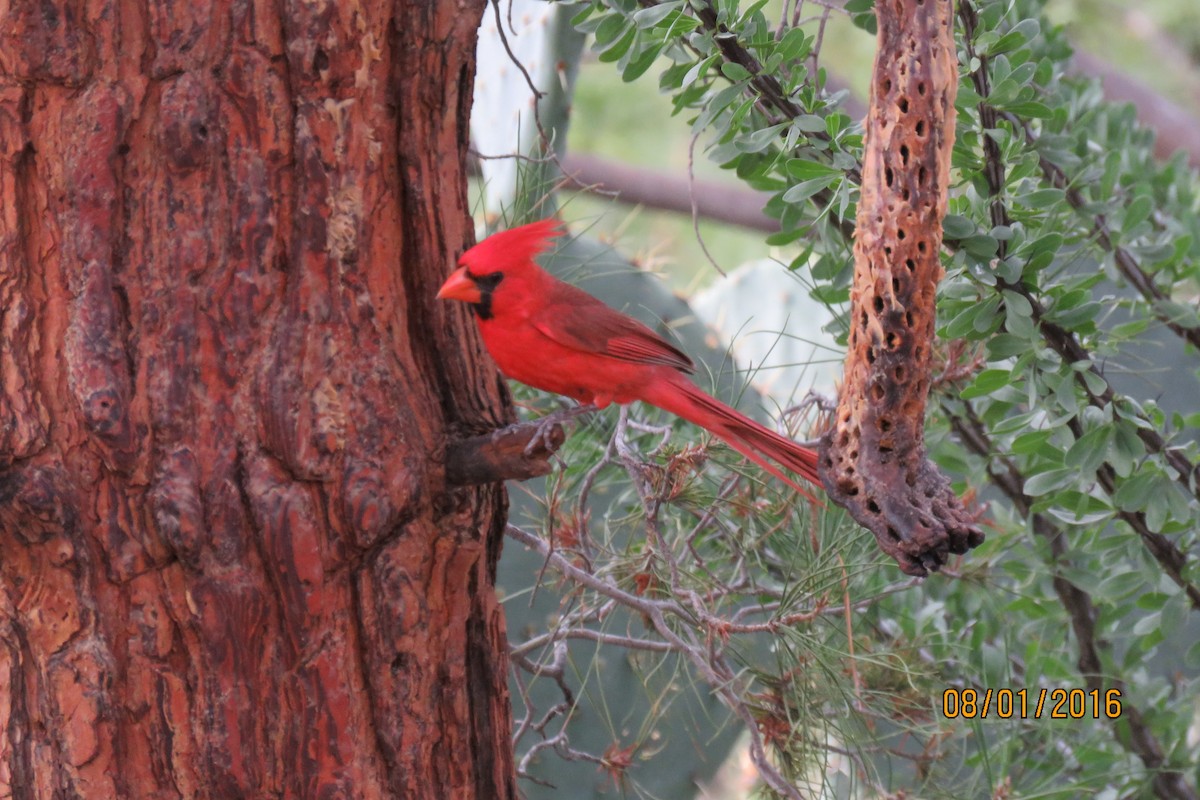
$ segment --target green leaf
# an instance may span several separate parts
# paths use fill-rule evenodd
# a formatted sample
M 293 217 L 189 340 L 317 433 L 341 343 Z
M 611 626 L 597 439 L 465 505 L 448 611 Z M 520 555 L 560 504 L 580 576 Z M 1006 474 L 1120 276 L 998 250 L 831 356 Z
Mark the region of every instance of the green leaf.
M 806 234 L 806 230 L 802 228 L 796 228 L 791 230 L 781 231 L 771 234 L 765 239 L 765 243 L 769 246 L 776 247 L 790 244 L 801 238 Z
M 1028 341 L 1032 341 L 1040 335 L 1031 315 L 1023 315 L 1018 313 L 1011 307 L 1006 307 L 1006 315 L 1005 324 L 1007 331 Z
M 1143 195 L 1135 198 L 1127 208 L 1121 226 L 1122 233 L 1128 234 L 1135 228 L 1147 220 L 1152 212 L 1154 203 L 1150 197 Z
M 654 64 L 661 52 L 663 45 L 651 45 L 629 61 L 622 71 L 622 80 L 628 83 L 633 81 L 640 77 Z
M 776 52 L 787 62 L 795 61 L 806 57 L 810 51 L 810 44 L 811 40 L 804 30 L 798 27 L 789 29 L 777 46 Z
M 1028 257 L 1032 258 L 1036 256 L 1046 254 L 1055 255 L 1062 247 L 1064 242 L 1064 238 L 1062 234 L 1055 232 L 1049 232 L 1039 237 L 1030 243 L 1028 250 Z
M 1082 492 L 1070 490 L 1062 490 L 1055 496 L 1057 503 L 1047 508 L 1046 513 L 1067 524 L 1091 527 L 1115 515 L 1115 510 L 1105 501 Z
M 709 66 L 720 57 L 719 54 L 713 54 L 695 64 L 684 76 L 682 80 L 681 88 L 687 88 L 706 72 Z
M 1113 436 L 1109 453 L 1111 463 L 1119 477 L 1127 477 L 1131 474 L 1133 463 L 1145 455 L 1145 447 L 1138 435 L 1135 427 L 1126 420 L 1116 420 L 1113 426 Z
M 1122 510 L 1135 512 L 1145 509 L 1155 495 L 1156 474 L 1149 472 L 1144 472 L 1133 476 L 1121 483 L 1113 495 L 1113 500 Z
M 1026 494 L 1036 497 L 1044 495 L 1069 485 L 1077 478 L 1078 474 L 1076 470 L 1059 468 L 1029 476 L 1025 482 L 1024 489 Z
M 603 18 L 596 29 L 594 35 L 594 49 L 600 53 L 617 42 L 626 29 L 627 22 L 625 18 L 618 14 L 612 14 Z
M 969 332 L 973 331 L 975 320 L 980 312 L 980 306 L 972 304 L 964 307 L 947 323 L 943 336 L 948 339 L 958 339 L 963 337 Z
M 825 177 L 803 181 L 789 188 L 784 194 L 782 199 L 786 202 L 794 204 L 803 202 L 829 186 L 838 179 L 839 175 L 830 175 Z
M 1082 331 L 1094 329 L 1094 327 L 1086 324 L 1093 322 L 1098 315 L 1103 311 L 1104 307 L 1099 302 L 1089 302 L 1079 306 L 1062 310 L 1055 308 L 1047 312 L 1047 318 L 1057 323 L 1068 330 Z
M 979 259 L 988 260 L 994 257 L 998 251 L 998 242 L 993 236 L 982 234 L 975 234 L 960 239 L 960 244 L 967 253 Z
M 632 20 L 637 27 L 643 29 L 652 28 L 671 14 L 685 5 L 685 0 L 672 0 L 668 2 L 662 2 L 636 11 L 632 16 Z
M 1164 525 L 1167 521 L 1169 510 L 1169 505 L 1165 502 L 1151 502 L 1145 508 L 1145 516 L 1146 524 L 1150 531 L 1156 533 L 1162 532 Z
M 1146 615 L 1137 621 L 1133 626 L 1132 631 L 1135 636 L 1145 636 L 1154 632 L 1158 632 L 1161 626 L 1161 616 L 1159 612 L 1155 612 Z
M 721 70 L 724 75 L 731 80 L 736 81 L 742 81 L 750 79 L 753 75 L 743 66 L 735 62 L 724 62 L 721 66 Z
M 596 6 L 587 3 L 570 21 L 571 26 L 580 29 L 580 26 L 584 24 L 596 9 Z
M 1138 608 L 1149 611 L 1159 611 L 1169 598 L 1168 594 L 1161 592 L 1149 592 L 1139 596 L 1135 603 Z
M 1126 339 L 1135 337 L 1144 332 L 1149 326 L 1150 320 L 1146 318 L 1141 318 L 1117 325 L 1110 329 L 1109 333 L 1113 338 L 1120 339 Z
M 1047 209 L 1059 205 L 1065 201 L 1065 190 L 1054 188 L 1048 189 L 1040 189 L 1021 196 L 1019 199 L 1028 207 L 1034 209 Z
M 833 175 L 841 175 L 842 171 L 829 165 L 814 161 L 797 158 L 791 158 L 785 163 L 785 170 L 789 176 L 797 180 L 806 180 Z
M 812 114 L 803 114 L 795 118 L 793 123 L 797 129 L 805 133 L 824 133 L 826 129 L 826 123 L 824 118 L 818 115 Z
M 1003 290 L 1002 295 L 1007 308 L 1010 314 L 1025 317 L 1032 317 L 1033 311 L 1032 305 L 1027 298 L 1023 295 L 1011 290 Z
M 1187 596 L 1184 592 L 1176 592 L 1168 600 L 1161 610 L 1161 628 L 1166 635 L 1178 634 L 1184 627 L 1191 609 Z
M 1026 339 L 1005 333 L 992 336 L 986 343 L 989 360 L 1002 360 L 1028 351 L 1031 343 Z
M 1064 457 L 1064 462 L 1068 467 L 1073 467 L 1082 473 L 1094 473 L 1106 459 L 1112 438 L 1112 428 L 1108 426 L 1101 426 L 1083 435 L 1068 449 Z
M 1099 396 L 1109 389 L 1108 381 L 1101 375 L 1089 369 L 1084 369 L 1080 374 L 1089 392 L 1094 395 Z
M 1002 50 L 993 49 L 992 54 L 1014 49 L 1023 43 L 1037 37 L 1041 30 L 1039 20 L 1032 18 L 1026 18 L 1021 20 L 1008 32 L 1004 34 L 998 42 L 1007 44 L 1010 39 L 1017 43 Z
M 1136 592 L 1145 591 L 1146 579 L 1142 573 L 1126 566 L 1117 567 L 1116 572 L 1101 579 L 1089 588 L 1094 597 L 1104 599 L 1110 602 L 1116 602 Z
M 1012 452 L 1018 454 L 1030 454 L 1038 452 L 1053 434 L 1052 430 L 1045 429 L 1028 431 L 1017 436 L 1013 441 L 1011 448 Z
M 965 217 L 954 214 L 947 214 L 943 221 L 943 230 L 946 238 L 958 240 L 970 235 L 974 233 L 976 229 L 974 223 Z
M 1007 103 L 1004 107 L 1006 110 L 1019 117 L 1039 119 L 1049 119 L 1053 114 L 1051 107 L 1043 103 L 1032 101 L 1025 101 L 1021 102 L 1013 102 Z
M 635 26 L 630 25 L 626 30 L 624 35 L 618 40 L 603 48 L 596 48 L 599 53 L 599 61 L 607 63 L 615 62 L 620 59 L 629 51 L 638 35 L 638 31 Z
M 1170 511 L 1171 518 L 1180 522 L 1187 523 L 1193 519 L 1197 510 L 1192 499 L 1191 495 L 1185 493 L 1180 484 L 1163 476 L 1167 484 L 1165 493 Z
M 1054 616 L 1050 604 L 1030 597 L 1020 597 L 1007 604 L 1002 609 L 1004 613 L 1018 615 L 1023 619 L 1029 620 L 1044 619 Z
M 787 122 L 754 131 L 737 138 L 737 146 L 740 151 L 748 153 L 760 152 L 768 147 L 779 138 L 780 131 L 787 126 Z
M 720 115 L 726 112 L 730 105 L 741 96 L 740 86 L 726 86 L 709 97 L 704 108 L 693 123 L 693 131 L 697 133 L 705 131 L 712 122 Z
M 1009 384 L 1011 377 L 1010 371 L 1005 369 L 985 369 L 978 374 L 972 383 L 963 389 L 960 395 L 964 400 L 987 395 Z

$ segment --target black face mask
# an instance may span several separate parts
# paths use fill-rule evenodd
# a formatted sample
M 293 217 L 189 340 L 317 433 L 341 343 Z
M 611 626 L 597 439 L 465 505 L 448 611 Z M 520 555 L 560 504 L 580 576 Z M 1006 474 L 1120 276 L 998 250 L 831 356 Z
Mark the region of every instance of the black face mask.
M 494 272 L 487 275 L 479 277 L 468 275 L 478 288 L 481 296 L 479 302 L 472 304 L 472 308 L 481 320 L 488 320 L 492 318 L 492 296 L 495 289 L 505 276 L 500 272 Z

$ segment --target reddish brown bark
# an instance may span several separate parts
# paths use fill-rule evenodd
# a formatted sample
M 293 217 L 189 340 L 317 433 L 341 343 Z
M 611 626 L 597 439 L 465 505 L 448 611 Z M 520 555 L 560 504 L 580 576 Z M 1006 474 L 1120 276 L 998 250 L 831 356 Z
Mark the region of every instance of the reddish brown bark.
M 504 498 L 498 489 L 456 490 L 446 486 L 442 461 L 448 437 L 486 430 L 509 415 L 503 391 L 462 311 L 434 303 L 435 290 L 471 234 L 463 177 L 475 31 L 484 3 L 172 2 L 46 0 L 12 4 L 0 24 L 0 737 L 0 795 L 18 798 L 514 797 L 503 622 L 492 588 L 504 520 Z

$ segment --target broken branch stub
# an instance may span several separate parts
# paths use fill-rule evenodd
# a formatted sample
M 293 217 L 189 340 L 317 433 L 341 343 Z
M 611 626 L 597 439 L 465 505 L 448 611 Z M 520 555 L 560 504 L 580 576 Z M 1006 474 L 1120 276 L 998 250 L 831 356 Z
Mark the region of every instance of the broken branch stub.
M 948 479 L 927 459 L 924 438 L 924 415 L 930 380 L 937 280 L 943 275 L 939 256 L 954 130 L 957 71 L 950 0 L 882 0 L 876 4 L 879 33 L 867 121 L 861 198 L 858 207 L 851 323 L 844 381 L 834 425 L 822 441 L 821 476 L 830 497 L 875 534 L 879 544 L 907 574 L 923 576 L 942 567 L 950 553 L 962 553 L 984 541 L 983 533 L 951 489 Z
M 447 482 L 451 487 L 473 486 L 507 480 L 522 481 L 549 474 L 553 470 L 552 458 L 565 441 L 566 435 L 561 425 L 555 424 L 543 435 L 543 420 L 514 425 L 483 435 L 451 442 L 447 446 L 445 464 Z

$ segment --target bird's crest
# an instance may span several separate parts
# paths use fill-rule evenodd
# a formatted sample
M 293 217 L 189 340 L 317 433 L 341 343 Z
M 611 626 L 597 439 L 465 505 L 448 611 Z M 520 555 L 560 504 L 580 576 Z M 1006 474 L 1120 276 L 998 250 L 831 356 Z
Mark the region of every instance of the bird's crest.
M 552 240 L 564 234 L 557 220 L 550 218 L 496 233 L 466 251 L 459 262 L 467 267 L 473 275 L 495 271 L 507 271 L 533 262 L 535 257 L 549 248 Z

